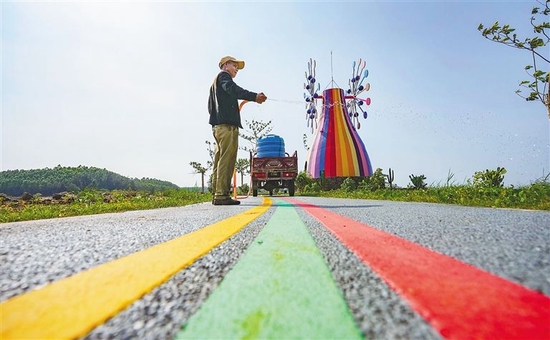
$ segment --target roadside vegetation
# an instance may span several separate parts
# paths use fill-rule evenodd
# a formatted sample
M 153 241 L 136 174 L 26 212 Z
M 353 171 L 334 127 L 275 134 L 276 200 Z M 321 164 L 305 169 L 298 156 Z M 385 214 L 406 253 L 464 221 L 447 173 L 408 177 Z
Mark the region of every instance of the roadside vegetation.
M 321 178 L 312 180 L 305 172 L 300 173 L 296 181 L 296 185 L 299 195 L 328 197 L 366 199 L 437 203 L 484 207 L 530 209 L 535 210 L 550 210 L 550 186 L 549 175 L 537 180 L 526 186 L 518 187 L 503 185 L 506 168 L 501 168 L 476 172 L 471 179 L 462 184 L 457 184 L 451 180 L 454 176 L 450 171 L 445 184 L 427 185 L 425 175 L 409 175 L 410 182 L 406 188 L 396 187 L 393 183 L 393 169 L 389 169 L 388 174 L 383 173 L 379 167 L 370 178 L 347 178 L 338 180 Z
M 379 167 L 370 177 L 356 178 L 324 178 L 312 179 L 306 172 L 301 172 L 296 179 L 296 194 L 300 196 L 308 196 L 399 201 L 436 203 L 470 206 L 540 210 L 550 210 L 550 174 L 523 187 L 504 186 L 505 167 L 477 172 L 466 183 L 458 184 L 453 179 L 454 175 L 450 171 L 445 183 L 428 185 L 426 176 L 410 174 L 409 183 L 405 189 L 394 184 L 394 171 L 390 168 L 385 175 Z M 120 189 L 108 190 L 89 187 L 78 191 L 67 191 L 44 197 L 39 193 L 33 194 L 25 193 L 19 197 L 13 197 L 0 193 L 0 223 L 85 215 L 174 207 L 210 201 L 212 197 L 210 191 L 202 193 L 200 188 L 188 189 L 170 189 L 148 190 Z M 249 188 L 247 184 L 243 184 L 238 188 L 237 195 L 247 195 Z M 276 190 L 274 194 L 286 194 Z M 259 192 L 266 196 L 268 192 Z
M 53 168 L 21 170 L 0 171 L 0 223 L 73 216 L 181 206 L 210 200 L 212 196 L 200 193 L 198 188 L 181 188 L 170 182 L 149 178 L 129 178 L 107 170 L 93 167 L 82 166 L 74 167 L 64 167 L 60 166 Z
M 75 194 L 66 192 L 55 195 L 51 198 L 44 198 L 39 194 L 32 195 L 28 194 L 16 199 L 10 198 L 0 194 L 0 223 L 41 219 L 108 213 L 161 208 L 182 206 L 211 200 L 211 195 L 185 189 L 167 189 L 162 191 L 154 192 L 127 190 L 114 190 L 110 191 L 93 189 L 85 189 Z
M 20 196 L 26 193 L 39 193 L 45 196 L 50 196 L 56 193 L 65 192 L 78 192 L 90 187 L 99 188 L 108 190 L 123 189 L 143 191 L 151 192 L 169 189 L 178 189 L 178 186 L 170 182 L 149 178 L 129 178 L 107 170 L 94 167 L 81 166 L 75 167 L 63 167 L 59 165 L 53 168 L 36 169 L 26 170 L 10 170 L 0 172 L 0 193 L 12 196 Z

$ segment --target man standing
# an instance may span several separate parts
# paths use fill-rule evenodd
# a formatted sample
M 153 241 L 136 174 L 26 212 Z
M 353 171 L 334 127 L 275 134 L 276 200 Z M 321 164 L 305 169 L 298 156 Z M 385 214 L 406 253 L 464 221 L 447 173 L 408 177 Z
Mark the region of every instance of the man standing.
M 238 86 L 233 80 L 236 76 L 239 70 L 244 68 L 245 63 L 230 56 L 226 56 L 220 59 L 219 66 L 221 70 L 216 77 L 210 89 L 208 108 L 210 116 L 209 123 L 213 128 L 213 134 L 216 144 L 214 159 L 212 182 L 212 187 L 214 195 L 212 203 L 215 205 L 237 205 L 241 202 L 230 198 L 230 192 L 231 180 L 234 170 L 237 156 L 238 146 L 239 128 L 242 128 L 241 119 L 238 104 L 238 99 L 253 101 L 261 104 L 268 98 L 262 93 L 255 93 L 244 89 Z

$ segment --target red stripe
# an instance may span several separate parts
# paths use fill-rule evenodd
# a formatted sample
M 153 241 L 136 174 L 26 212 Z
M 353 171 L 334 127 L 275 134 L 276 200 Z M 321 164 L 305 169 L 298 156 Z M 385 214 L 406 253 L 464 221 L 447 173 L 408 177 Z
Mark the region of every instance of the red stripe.
M 325 170 L 325 176 L 327 178 L 336 176 L 336 141 L 334 115 L 335 115 L 333 103 L 333 94 L 331 89 L 325 91 L 325 108 L 326 112 L 325 114 L 328 120 L 328 126 L 325 155 L 325 162 L 324 166 Z
M 381 277 L 443 336 L 449 339 L 550 339 L 550 298 L 542 294 L 445 255 L 436 252 L 417 244 L 313 205 L 288 198 L 291 203 L 298 205 L 322 223 L 346 246 Z

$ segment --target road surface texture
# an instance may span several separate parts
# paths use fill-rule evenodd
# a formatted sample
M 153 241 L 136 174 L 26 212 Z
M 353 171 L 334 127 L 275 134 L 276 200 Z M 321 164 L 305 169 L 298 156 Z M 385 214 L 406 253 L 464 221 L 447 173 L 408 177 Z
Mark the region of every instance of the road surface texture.
M 248 197 L 238 206 L 216 206 L 206 203 L 176 208 L 0 224 L 0 278 L 1 338 L 164 339 L 211 338 L 410 339 L 479 338 L 550 338 L 550 212 L 466 207 L 450 205 L 304 197 Z

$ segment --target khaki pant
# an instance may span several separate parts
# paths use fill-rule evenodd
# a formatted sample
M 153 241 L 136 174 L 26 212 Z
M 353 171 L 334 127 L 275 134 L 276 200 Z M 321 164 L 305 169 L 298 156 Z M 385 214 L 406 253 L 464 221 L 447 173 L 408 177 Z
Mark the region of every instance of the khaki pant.
M 225 199 L 230 197 L 231 180 L 233 176 L 237 156 L 239 131 L 237 127 L 224 124 L 213 126 L 213 135 L 216 142 L 216 146 L 214 156 L 214 160 L 212 182 L 212 187 L 214 194 L 214 199 Z

